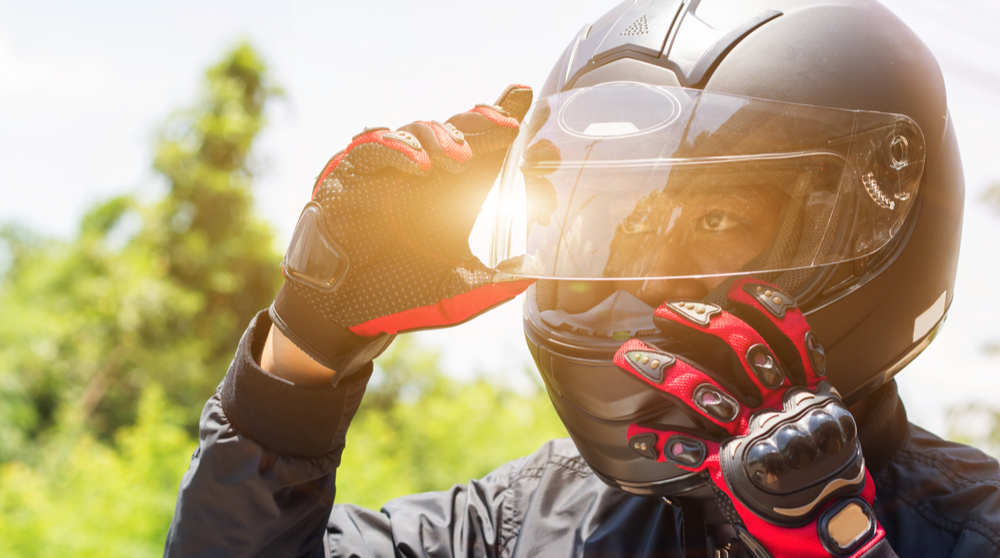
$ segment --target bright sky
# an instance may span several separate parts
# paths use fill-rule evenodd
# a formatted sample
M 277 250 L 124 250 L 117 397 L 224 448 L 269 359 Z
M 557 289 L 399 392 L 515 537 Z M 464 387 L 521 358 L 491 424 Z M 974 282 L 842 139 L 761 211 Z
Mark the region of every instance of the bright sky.
M 85 208 L 100 198 L 128 190 L 153 196 L 162 185 L 149 169 L 155 128 L 172 110 L 192 103 L 202 73 L 236 38 L 248 37 L 264 56 L 288 97 L 270 113 L 270 124 L 257 146 L 257 197 L 260 210 L 275 227 L 284 246 L 315 177 L 327 159 L 367 125 L 399 126 L 417 119 L 444 119 L 479 102 L 491 102 L 508 83 L 521 82 L 540 87 L 557 57 L 578 30 L 611 7 L 612 2 L 582 0 L 478 2 L 369 0 L 353 2 L 184 1 L 159 3 L 107 0 L 83 2 L 0 2 L 0 221 L 17 220 L 50 235 L 71 237 Z M 1000 219 L 978 203 L 983 190 L 1000 179 L 996 153 L 1000 146 L 1000 5 L 994 0 L 893 0 L 885 2 L 924 39 L 941 63 L 965 165 L 967 185 L 966 216 L 958 285 L 948 324 L 934 344 L 901 377 L 900 382 L 911 420 L 945 435 L 947 410 L 977 400 L 1000 406 L 1000 359 L 984 354 L 985 344 L 999 341 Z M 459 328 L 416 334 L 441 348 L 447 370 L 459 376 L 477 370 L 505 376 L 532 365 L 521 333 L 520 306 L 516 301 Z

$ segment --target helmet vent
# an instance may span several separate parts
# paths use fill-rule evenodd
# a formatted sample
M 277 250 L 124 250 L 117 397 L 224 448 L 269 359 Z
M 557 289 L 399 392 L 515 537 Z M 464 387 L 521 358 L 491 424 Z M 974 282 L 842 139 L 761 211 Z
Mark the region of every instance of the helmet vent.
M 635 36 L 649 34 L 649 29 L 647 16 L 643 15 L 632 24 L 619 34 L 622 36 Z

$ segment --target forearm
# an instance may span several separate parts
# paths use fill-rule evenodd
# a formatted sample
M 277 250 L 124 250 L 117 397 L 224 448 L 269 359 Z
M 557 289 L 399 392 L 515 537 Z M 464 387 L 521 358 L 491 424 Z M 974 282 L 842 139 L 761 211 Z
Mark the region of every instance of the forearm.
M 334 478 L 344 444 L 346 430 L 362 398 L 372 365 L 340 379 L 335 387 L 329 380 L 320 385 L 303 385 L 269 373 L 260 367 L 271 324 L 265 312 L 256 318 L 244 336 L 229 371 L 215 395 L 208 401 L 201 419 L 200 444 L 183 479 L 165 551 L 165 556 L 216 555 L 269 555 L 322 556 L 325 527 L 335 495 Z M 281 372 L 282 354 L 278 347 L 278 366 L 269 361 L 270 369 Z
M 321 364 L 307 354 L 290 340 L 276 327 L 272 323 L 259 361 L 262 369 L 275 376 L 300 385 L 317 386 L 330 384 L 335 376 L 336 371 Z

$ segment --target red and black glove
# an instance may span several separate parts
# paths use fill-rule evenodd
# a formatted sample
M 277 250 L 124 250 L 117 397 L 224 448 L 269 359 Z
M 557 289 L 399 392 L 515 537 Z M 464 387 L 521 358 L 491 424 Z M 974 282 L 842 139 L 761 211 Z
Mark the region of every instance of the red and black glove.
M 530 87 L 515 85 L 506 89 L 495 105 L 479 105 L 444 122 L 417 121 L 394 131 L 384 128 L 367 129 L 331 159 L 316 181 L 311 202 L 304 208 L 283 263 L 285 283 L 269 312 L 273 321 L 282 332 L 317 361 L 346 374 L 374 358 L 400 332 L 458 324 L 518 295 L 531 281 L 516 280 L 487 267 L 471 254 L 467 239 L 533 98 Z
M 625 343 L 615 355 L 616 366 L 687 405 L 706 430 L 694 430 L 651 424 L 631 424 L 627 442 L 632 450 L 645 457 L 705 475 L 727 520 L 734 525 L 743 544 L 755 557 L 855 557 L 894 556 L 872 511 L 875 487 L 865 467 L 855 423 L 836 390 L 824 379 L 825 356 L 794 300 L 771 285 L 746 277 L 732 283 L 727 297 L 743 320 L 715 305 L 692 301 L 670 301 L 657 308 L 654 320 L 659 330 L 693 348 L 697 362 L 659 350 L 634 339 Z

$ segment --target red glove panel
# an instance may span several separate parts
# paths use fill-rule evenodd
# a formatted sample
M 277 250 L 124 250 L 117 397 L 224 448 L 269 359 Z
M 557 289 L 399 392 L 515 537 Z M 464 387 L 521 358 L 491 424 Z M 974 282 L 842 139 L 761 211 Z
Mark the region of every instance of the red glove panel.
M 658 350 L 634 339 L 624 344 L 615 356 L 616 366 L 681 402 L 706 425 L 704 432 L 654 425 L 632 424 L 628 431 L 628 445 L 642 456 L 704 474 L 715 488 L 724 513 L 736 527 L 745 545 L 757 556 L 796 557 L 863 556 L 885 537 L 871 509 L 876 489 L 865 468 L 855 423 L 836 391 L 824 378 L 825 356 L 793 299 L 773 286 L 746 277 L 732 283 L 727 296 L 745 321 L 715 305 L 692 301 L 670 301 L 657 308 L 655 319 L 658 329 L 696 349 L 698 363 Z

